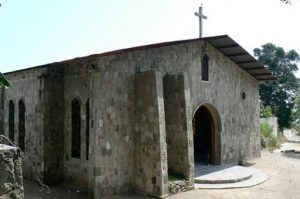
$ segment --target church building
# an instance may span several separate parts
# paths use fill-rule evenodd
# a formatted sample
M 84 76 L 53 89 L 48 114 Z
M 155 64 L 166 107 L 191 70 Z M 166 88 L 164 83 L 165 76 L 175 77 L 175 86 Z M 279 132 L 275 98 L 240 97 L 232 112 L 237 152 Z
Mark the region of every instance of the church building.
M 144 193 L 159 197 L 168 196 L 168 174 L 173 173 L 180 174 L 193 188 L 195 162 L 208 162 L 212 164 L 236 164 L 241 160 L 245 160 L 260 156 L 259 119 L 259 81 L 275 79 L 270 71 L 263 66 L 237 43 L 227 35 L 155 44 L 125 49 L 68 60 L 24 69 L 4 74 L 13 85 L 9 88 L 0 90 L 0 131 L 16 143 L 27 155 L 46 184 L 65 182 L 87 190 L 91 199 L 132 191 Z M 30 170 L 24 165 L 24 177 L 33 178 Z

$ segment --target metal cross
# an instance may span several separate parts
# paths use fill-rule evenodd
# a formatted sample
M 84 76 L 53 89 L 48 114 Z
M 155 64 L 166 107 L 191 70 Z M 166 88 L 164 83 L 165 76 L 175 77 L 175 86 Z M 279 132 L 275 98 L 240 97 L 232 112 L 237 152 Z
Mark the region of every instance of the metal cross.
M 203 30 L 202 19 L 207 19 L 207 15 L 206 17 L 202 12 L 202 3 L 201 6 L 199 8 L 199 12 L 198 12 L 193 13 L 198 17 L 199 17 L 199 37 L 201 38 L 203 34 Z

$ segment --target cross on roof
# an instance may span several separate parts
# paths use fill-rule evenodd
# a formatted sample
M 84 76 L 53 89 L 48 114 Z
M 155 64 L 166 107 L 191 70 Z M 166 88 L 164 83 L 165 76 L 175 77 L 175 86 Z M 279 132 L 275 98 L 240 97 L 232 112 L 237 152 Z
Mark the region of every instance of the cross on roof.
M 195 12 L 194 14 L 198 17 L 199 17 L 199 37 L 201 38 L 203 34 L 202 19 L 207 19 L 207 15 L 206 17 L 202 12 L 202 8 L 203 8 L 201 3 L 201 6 L 199 8 L 199 12 Z

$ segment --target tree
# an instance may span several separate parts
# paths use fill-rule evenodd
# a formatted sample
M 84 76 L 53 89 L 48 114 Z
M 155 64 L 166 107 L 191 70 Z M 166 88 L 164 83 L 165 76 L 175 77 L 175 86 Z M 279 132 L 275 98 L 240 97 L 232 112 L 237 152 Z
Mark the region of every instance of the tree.
M 279 0 L 282 2 L 286 4 L 291 4 L 293 2 L 290 0 Z
M 2 73 L 0 73 L 0 87 L 7 87 L 11 86 L 11 85 Z
M 291 124 L 293 119 L 292 115 L 292 110 L 294 106 L 294 100 L 296 96 L 299 89 L 299 79 L 295 76 L 294 72 L 298 71 L 297 63 L 299 60 L 299 55 L 295 50 L 291 50 L 286 53 L 283 48 L 274 46 L 276 45 L 269 43 L 261 46 L 263 47 L 260 49 L 258 48 L 254 49 L 254 55 L 258 58 L 259 62 L 266 66 L 273 74 L 277 79 L 272 81 L 266 81 L 261 83 L 259 88 L 260 96 L 264 106 L 270 106 L 274 115 L 278 117 L 278 123 L 281 130 L 285 127 L 287 128 L 291 127 Z

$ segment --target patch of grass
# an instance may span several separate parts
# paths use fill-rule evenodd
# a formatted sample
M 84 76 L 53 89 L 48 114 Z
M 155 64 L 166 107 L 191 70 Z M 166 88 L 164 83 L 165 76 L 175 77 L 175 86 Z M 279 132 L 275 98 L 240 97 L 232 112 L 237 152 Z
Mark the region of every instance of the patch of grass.
M 261 123 L 260 129 L 261 145 L 264 149 L 265 148 L 271 152 L 273 152 L 275 149 L 280 148 L 281 144 L 283 144 L 286 140 L 283 134 L 279 133 L 277 137 L 276 137 L 273 135 L 272 134 L 273 129 L 269 124 L 265 123 L 263 123 L 262 125 Z
M 271 152 L 272 152 L 276 149 L 280 147 L 280 145 L 276 138 L 272 136 L 268 138 L 267 141 L 267 149 Z
M 280 133 L 277 137 L 271 136 L 266 140 L 266 148 L 271 152 L 272 152 L 276 149 L 280 148 L 281 144 L 283 144 L 286 140 L 284 136 Z
M 265 123 L 264 123 L 260 125 L 260 135 L 264 138 L 268 138 L 270 137 L 273 130 L 273 129 L 269 124 Z

